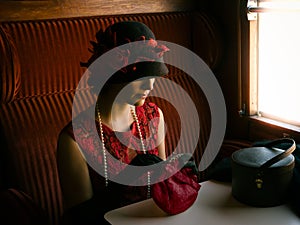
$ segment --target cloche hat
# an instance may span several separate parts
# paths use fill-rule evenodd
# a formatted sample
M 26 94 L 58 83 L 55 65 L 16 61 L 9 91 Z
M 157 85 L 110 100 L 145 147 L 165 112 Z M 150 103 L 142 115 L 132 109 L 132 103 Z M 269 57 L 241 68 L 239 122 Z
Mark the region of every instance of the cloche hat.
M 151 76 L 153 77 L 166 75 L 169 71 L 163 60 L 163 54 L 170 50 L 164 45 L 160 44 L 155 40 L 155 36 L 149 27 L 143 23 L 135 21 L 122 21 L 110 25 L 103 33 L 102 29 L 97 32 L 96 36 L 97 42 L 91 41 L 93 49 L 89 50 L 93 53 L 87 62 L 80 64 L 85 67 L 88 67 L 99 57 L 106 52 L 114 48 L 118 48 L 117 55 L 110 60 L 109 61 L 111 67 L 118 66 L 123 66 L 107 81 L 111 83 L 118 83 L 129 82 L 144 77 Z M 89 84 L 93 85 L 97 76 L 101 75 L 101 70 L 92 72 L 88 82 Z M 136 43 L 135 45 L 125 45 L 127 48 L 121 48 L 123 44 Z M 135 62 L 130 64 L 127 62 Z

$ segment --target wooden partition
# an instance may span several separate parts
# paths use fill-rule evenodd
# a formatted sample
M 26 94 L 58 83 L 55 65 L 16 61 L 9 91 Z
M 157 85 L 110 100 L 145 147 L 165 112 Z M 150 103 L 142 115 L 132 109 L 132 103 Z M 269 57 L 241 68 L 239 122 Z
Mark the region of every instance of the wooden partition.
M 109 1 L 105 0 L 23 0 L 19 1 L 13 0 L 0 1 L 0 21 L 21 20 L 29 20 L 42 19 L 55 18 L 76 17 L 83 16 L 106 15 L 141 13 L 154 12 L 162 12 L 185 11 L 195 9 L 195 0 L 151 0 L 153 1 L 146 0 L 113 0 Z

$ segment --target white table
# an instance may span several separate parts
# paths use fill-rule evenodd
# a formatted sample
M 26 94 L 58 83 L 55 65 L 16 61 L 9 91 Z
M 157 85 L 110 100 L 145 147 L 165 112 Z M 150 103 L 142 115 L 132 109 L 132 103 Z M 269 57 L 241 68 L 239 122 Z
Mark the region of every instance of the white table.
M 129 205 L 121 208 L 110 211 L 105 214 L 105 219 L 114 225 L 198 225 L 300 225 L 300 220 L 286 205 L 264 208 L 257 208 L 248 206 L 240 203 L 233 198 L 231 194 L 231 188 L 230 184 L 211 181 L 207 181 L 202 183 L 196 202 L 186 211 L 180 214 L 171 216 L 167 215 L 161 210 L 156 205 L 152 199 L 147 200 Z

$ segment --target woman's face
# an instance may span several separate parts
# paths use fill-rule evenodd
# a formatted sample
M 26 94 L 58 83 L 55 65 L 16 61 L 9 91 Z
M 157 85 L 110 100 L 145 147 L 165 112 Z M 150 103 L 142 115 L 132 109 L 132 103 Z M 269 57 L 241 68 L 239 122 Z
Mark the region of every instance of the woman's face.
M 127 103 L 131 105 L 140 106 L 144 104 L 145 100 L 153 88 L 155 80 L 155 78 L 144 78 L 137 80 L 130 83 L 124 86 L 120 92 L 117 97 L 117 100 L 123 102 Z

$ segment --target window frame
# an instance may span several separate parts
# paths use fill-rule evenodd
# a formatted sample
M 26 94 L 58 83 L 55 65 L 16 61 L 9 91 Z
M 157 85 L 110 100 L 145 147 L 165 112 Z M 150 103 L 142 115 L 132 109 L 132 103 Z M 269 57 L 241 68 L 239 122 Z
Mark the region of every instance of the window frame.
M 257 111 L 258 101 L 257 96 L 258 86 L 258 50 L 257 46 L 258 40 L 258 33 L 253 31 L 258 30 L 258 24 L 257 17 L 250 21 L 248 18 L 248 2 L 246 1 L 241 1 L 240 26 L 240 36 L 241 40 L 240 53 L 241 64 L 239 80 L 239 92 L 240 100 L 239 104 L 240 108 L 239 113 L 242 118 L 247 120 L 247 127 L 248 139 L 251 140 L 272 139 L 286 137 L 290 137 L 300 141 L 300 127 L 285 122 L 279 121 L 275 119 L 263 117 L 262 115 L 258 115 Z

